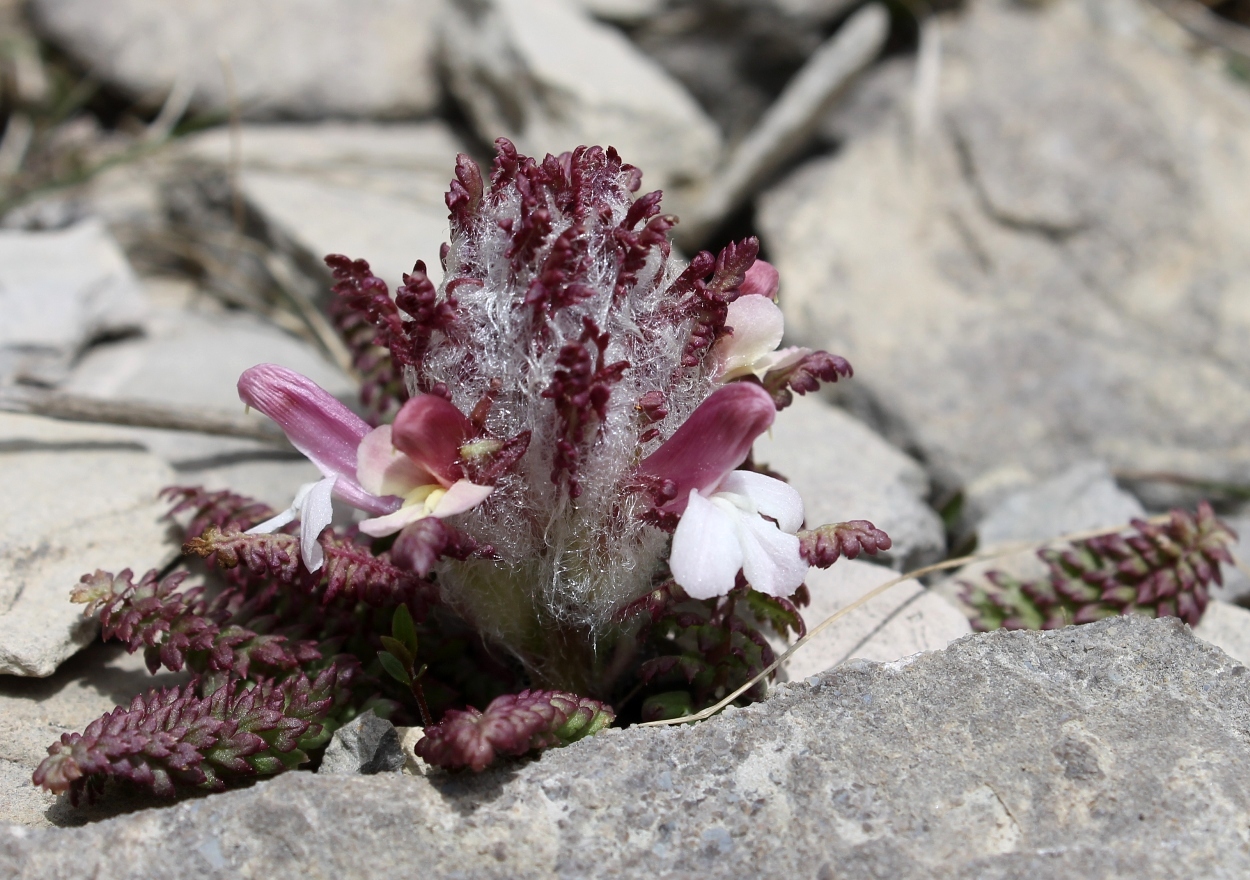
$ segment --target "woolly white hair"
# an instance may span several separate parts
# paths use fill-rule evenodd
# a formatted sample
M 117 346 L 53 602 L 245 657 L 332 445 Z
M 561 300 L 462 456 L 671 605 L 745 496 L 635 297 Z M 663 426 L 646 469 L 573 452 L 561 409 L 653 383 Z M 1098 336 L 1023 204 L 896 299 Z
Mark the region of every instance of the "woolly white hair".
M 466 229 L 453 231 L 440 298 L 452 295 L 457 302 L 455 326 L 446 337 L 437 333 L 421 367 L 426 386 L 445 382 L 457 407 L 468 413 L 498 379 L 502 384 L 487 420 L 487 430 L 500 439 L 531 431 L 529 449 L 516 467 L 497 482 L 493 493 L 483 504 L 454 521 L 458 529 L 496 550 L 498 560 L 444 561 L 438 571 L 446 598 L 470 617 L 478 627 L 516 649 L 520 643 L 544 638 L 534 627 L 556 625 L 602 633 L 616 610 L 649 590 L 667 549 L 668 535 L 642 520 L 650 501 L 627 487 L 638 462 L 663 440 L 639 441 L 644 425 L 637 403 L 645 392 L 663 391 L 668 414 L 658 425 L 667 437 L 714 388 L 706 370 L 681 365 L 693 319 L 665 316 L 666 292 L 681 270 L 664 247 L 655 246 L 623 297 L 616 293 L 621 261 L 612 237 L 633 202 L 624 172 L 610 168 L 611 178 L 597 186 L 594 206 L 580 222 L 589 268 L 577 278 L 594 293 L 547 316 L 522 301 L 559 235 L 578 221 L 558 208 L 550 191 L 537 190 L 552 225 L 535 257 L 518 266 L 506 255 L 514 240 L 511 229 L 522 222 L 522 196 L 516 187 L 496 187 Z M 580 451 L 580 496 L 570 497 L 567 477 L 553 482 L 553 457 L 563 424 L 555 401 L 542 395 L 552 384 L 562 346 L 580 341 L 586 316 L 611 337 L 602 362 L 629 361 L 623 377 L 612 385 L 604 420 L 592 415 Z M 483 283 L 454 283 L 465 276 Z

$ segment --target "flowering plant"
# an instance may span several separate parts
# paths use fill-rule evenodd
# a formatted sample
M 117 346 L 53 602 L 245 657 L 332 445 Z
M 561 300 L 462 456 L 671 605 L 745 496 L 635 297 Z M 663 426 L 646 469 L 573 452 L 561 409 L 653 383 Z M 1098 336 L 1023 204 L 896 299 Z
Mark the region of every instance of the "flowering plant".
M 636 197 L 642 175 L 610 149 L 587 147 L 535 162 L 501 139 L 489 181 L 462 155 L 447 197 L 451 237 L 440 253 L 444 280 L 436 287 L 419 261 L 393 297 L 364 261 L 331 255 L 335 318 L 363 379 L 361 417 L 303 376 L 276 365 L 256 365 L 238 380 L 241 399 L 275 421 L 323 474 L 280 513 L 230 493 L 175 489 L 176 512 L 192 511 L 185 552 L 210 559 L 226 576 L 225 590 L 181 589 L 183 576 L 90 575 L 74 594 L 103 622 L 105 635 L 145 649 L 150 667 L 188 668 L 197 676 L 181 689 L 153 693 L 53 745 L 35 781 L 79 794 L 113 774 L 168 792 L 174 780 L 218 788 L 229 779 L 296 766 L 340 724 L 366 708 L 426 725 L 417 753 L 435 765 L 481 769 L 498 757 L 564 744 L 620 720 L 669 718 L 710 704 L 755 676 L 774 659 L 764 628 L 803 635 L 807 568 L 890 546 L 888 537 L 861 520 L 804 531 L 803 503 L 794 488 L 751 463 L 751 446 L 797 394 L 852 374 L 849 363 L 825 352 L 783 348 L 777 274 L 750 239 L 680 265 L 671 252 L 659 191 Z M 335 500 L 367 516 L 347 530 L 331 525 Z M 762 697 L 763 681 L 742 698 Z

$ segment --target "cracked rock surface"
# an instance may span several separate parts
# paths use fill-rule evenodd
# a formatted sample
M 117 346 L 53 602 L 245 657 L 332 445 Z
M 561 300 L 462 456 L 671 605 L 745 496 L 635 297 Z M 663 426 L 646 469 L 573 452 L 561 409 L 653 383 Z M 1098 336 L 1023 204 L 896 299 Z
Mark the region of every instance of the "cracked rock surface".
M 1250 871 L 1250 847 L 1242 834 L 1250 824 L 1250 674 L 1176 620 L 1117 618 L 1058 631 L 979 634 L 904 663 L 853 662 L 782 689 L 767 702 L 688 728 L 635 729 L 598 736 L 531 762 L 473 775 L 330 777 L 295 772 L 247 789 L 65 831 L 0 826 L 0 874 L 19 878 L 84 877 L 390 876 L 420 863 L 427 877 L 733 877 L 898 878 L 1239 877 Z

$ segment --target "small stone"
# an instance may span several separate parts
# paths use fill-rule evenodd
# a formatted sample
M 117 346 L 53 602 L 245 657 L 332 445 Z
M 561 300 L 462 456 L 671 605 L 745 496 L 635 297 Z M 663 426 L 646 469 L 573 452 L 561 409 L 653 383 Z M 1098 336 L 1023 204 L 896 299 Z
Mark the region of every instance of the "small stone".
M 558 154 L 582 144 L 614 146 L 625 161 L 643 170 L 645 189 L 668 188 L 705 177 L 720 158 L 721 134 L 691 96 L 654 62 L 641 53 L 619 31 L 593 20 L 567 0 L 484 0 L 470 4 L 456 4 L 445 18 L 444 55 L 451 88 L 481 137 L 489 142 L 502 135 L 511 138 L 522 152 L 540 158 L 547 152 Z
M 426 776 L 433 768 L 415 753 L 415 746 L 424 737 L 424 728 L 417 726 L 413 727 L 400 727 L 396 728 L 405 759 L 403 771 L 406 775 L 415 776 Z
M 941 520 L 925 501 L 929 488 L 928 477 L 918 463 L 885 441 L 860 421 L 814 395 L 796 396 L 791 406 L 779 413 L 770 431 L 755 441 L 754 462 L 767 465 L 784 475 L 802 496 L 807 527 L 865 518 L 890 535 L 893 546 L 880 557 L 905 570 L 935 561 L 945 551 L 945 536 Z
M 47 232 L 0 231 L 0 363 L 0 385 L 19 377 L 51 385 L 63 379 L 74 358 L 92 341 L 103 336 L 133 332 L 141 327 L 146 311 L 138 282 L 118 245 L 99 221 L 85 221 L 67 229 Z
M 411 117 L 431 113 L 441 97 L 434 63 L 435 32 L 445 4 L 440 0 L 254 0 L 221 3 L 216 0 L 36 0 L 30 4 L 31 15 L 44 36 L 82 64 L 92 74 L 150 105 L 158 105 L 175 86 L 193 89 L 192 106 L 202 111 L 223 114 L 237 106 L 246 118 L 301 117 Z
M 895 661 L 925 651 L 938 650 L 973 631 L 965 616 L 947 600 L 927 590 L 916 580 L 908 579 L 892 587 L 831 625 L 796 652 L 783 666 L 788 680 L 801 680 L 853 658 L 883 662 Z M 806 581 L 812 596 L 811 606 L 801 610 L 809 630 L 875 588 L 895 578 L 897 573 L 887 568 L 858 560 L 841 559 L 827 570 L 812 569 Z M 774 636 L 773 647 L 779 654 L 787 646 Z
M 30 416 L 0 414 L 0 486 L 4 486 L 6 514 L 0 521 L 0 673 L 41 677 L 50 675 L 59 664 L 90 642 L 97 630 L 96 620 L 84 617 L 82 606 L 71 603 L 68 596 L 83 574 L 102 569 L 116 573 L 127 567 L 140 574 L 152 568 L 161 568 L 178 554 L 177 543 L 170 540 L 170 524 L 162 518 L 167 506 L 158 500 L 158 492 L 175 481 L 170 466 L 133 443 L 119 442 L 114 433 Z
M 398 772 L 404 769 L 406 761 L 397 730 L 389 721 L 379 718 L 370 709 L 336 731 L 324 754 L 318 773 L 328 775 L 366 775 Z
M 1236 660 L 1250 667 L 1250 610 L 1218 599 L 1213 599 L 1207 606 L 1199 623 L 1193 630 L 1197 637 L 1219 648 Z
M 1201 641 L 1176 619 L 1117 618 L 1051 632 L 1000 632 L 971 636 L 905 663 L 850 662 L 806 681 L 781 687 L 766 701 L 692 725 L 611 730 L 528 762 L 510 762 L 482 773 L 337 777 L 295 772 L 239 790 L 65 830 L 0 826 L 0 875 L 31 879 L 96 875 L 125 880 L 181 876 L 391 876 L 419 865 L 422 877 L 534 878 L 588 876 L 736 878 L 758 876 L 912 880 L 967 876 L 1005 878 L 1247 876 L 1250 866 L 1241 831 L 1250 826 L 1250 676 L 1243 665 Z
M 1031 487 L 1014 492 L 993 506 L 977 525 L 978 547 L 984 551 L 1000 545 L 1020 542 L 1042 542 L 1062 535 L 1127 525 L 1131 520 L 1146 517 L 1146 511 L 1135 497 L 1119 488 L 1106 463 L 1088 462 L 1072 466 L 1056 476 Z

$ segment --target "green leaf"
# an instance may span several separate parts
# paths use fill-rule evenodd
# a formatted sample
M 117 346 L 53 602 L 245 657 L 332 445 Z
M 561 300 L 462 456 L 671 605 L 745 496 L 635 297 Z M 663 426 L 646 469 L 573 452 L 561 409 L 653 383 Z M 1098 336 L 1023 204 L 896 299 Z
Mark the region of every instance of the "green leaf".
M 392 623 L 392 633 L 395 639 L 405 646 L 413 657 L 417 655 L 418 644 L 415 626 L 410 611 L 406 605 L 401 604 L 396 609 Z
M 693 705 L 691 695 L 685 691 L 673 691 L 655 695 L 646 699 L 642 706 L 641 713 L 643 721 L 664 720 L 682 717 L 693 713 Z
M 405 669 L 411 669 L 415 661 L 415 659 L 406 646 L 396 639 L 388 636 L 381 636 L 380 639 L 387 651 L 401 662 Z
M 386 672 L 399 682 L 407 686 L 411 686 L 412 680 L 404 664 L 397 658 L 393 655 L 387 652 L 378 652 L 378 656 L 381 663 Z

